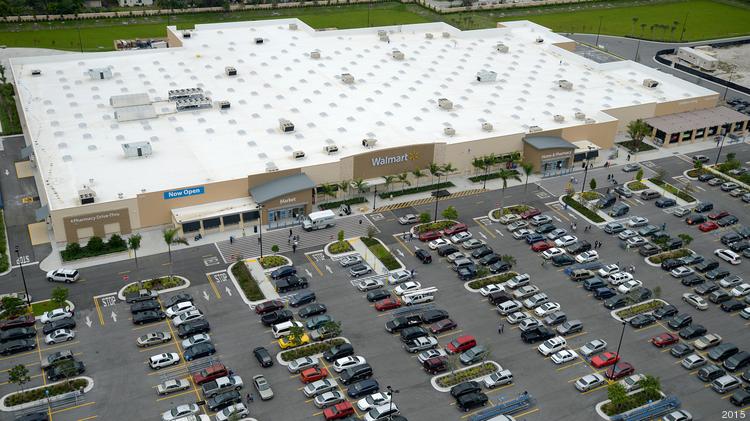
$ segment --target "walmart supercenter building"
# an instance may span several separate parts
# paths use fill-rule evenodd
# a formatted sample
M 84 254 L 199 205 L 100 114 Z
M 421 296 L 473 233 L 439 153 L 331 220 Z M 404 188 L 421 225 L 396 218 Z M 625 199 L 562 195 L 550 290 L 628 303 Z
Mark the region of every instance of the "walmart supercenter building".
M 199 25 L 189 32 L 167 27 L 169 48 L 120 52 L 89 53 L 15 59 L 11 62 L 29 154 L 43 206 L 37 217 L 51 226 L 54 242 L 70 242 L 153 227 L 175 225 L 186 234 L 231 229 L 263 222 L 273 227 L 289 223 L 316 209 L 316 185 L 360 178 L 377 185 L 381 177 L 450 162 L 463 174 L 471 174 L 473 157 L 518 152 L 541 173 L 563 172 L 599 149 L 611 148 L 615 136 L 630 120 L 714 108 L 719 94 L 630 61 L 599 64 L 571 52 L 574 42 L 529 21 L 507 22 L 494 29 L 463 31 L 442 23 L 345 30 L 317 31 L 294 19 Z

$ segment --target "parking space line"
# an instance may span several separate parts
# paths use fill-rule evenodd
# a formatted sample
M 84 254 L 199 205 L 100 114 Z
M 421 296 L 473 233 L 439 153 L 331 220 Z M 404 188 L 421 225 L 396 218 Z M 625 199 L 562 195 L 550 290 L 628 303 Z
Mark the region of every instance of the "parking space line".
M 413 256 L 414 254 L 414 252 L 407 247 L 405 243 L 401 240 L 400 235 L 396 234 L 394 234 L 393 237 L 403 248 L 408 253 Z
M 56 414 L 83 407 L 88 406 L 95 404 L 95 402 L 87 402 L 82 404 L 81 404 L 70 407 L 67 407 L 63 409 L 54 411 L 51 411 L 50 414 Z
M 170 324 L 165 320 L 155 323 L 152 323 L 136 327 L 132 328 L 133 331 L 142 330 L 142 329 L 151 328 L 155 327 L 161 324 Z
M 42 376 L 42 374 L 38 374 L 38 375 L 29 376 L 30 379 L 38 378 L 38 377 Z M 0 386 L 6 385 L 12 383 L 9 381 L 1 383 L 0 382 Z
M 186 390 L 186 391 L 179 393 L 175 394 L 171 394 L 167 396 L 160 398 L 156 399 L 156 402 L 158 402 L 180 396 L 193 393 L 193 390 Z
M 23 364 L 27 367 L 38 365 L 40 365 L 40 363 L 38 362 L 34 362 L 27 364 Z M 12 368 L 8 369 L 7 369 L 0 371 L 0 373 L 8 372 L 13 369 Z M 19 354 L 15 355 L 13 356 L 16 356 L 21 355 Z M 30 351 L 33 352 L 35 351 Z
M 323 273 L 322 272 L 315 262 L 312 259 L 308 253 L 305 253 L 305 256 L 315 269 L 318 272 L 319 276 L 323 277 Z
M 348 396 L 343 390 L 341 383 L 340 378 L 341 377 L 337 378 L 333 375 L 334 371 L 327 366 L 324 359 L 321 359 L 320 362 L 323 366 L 329 373 L 332 378 L 336 380 L 337 387 L 340 392 L 342 396 L 346 397 L 346 400 L 353 404 L 353 408 L 357 417 L 359 417 L 360 413 L 356 404 L 356 402 L 351 402 L 348 397 Z M 323 410 L 313 415 L 319 415 L 323 413 Z
M 539 411 L 540 410 L 538 407 L 531 410 L 518 414 L 514 414 L 514 417 L 518 418 L 534 413 Z
M 580 364 L 586 362 L 583 360 L 579 360 L 578 362 L 561 367 L 556 369 L 556 371 L 561 371 L 566 369 Z
M 455 331 L 450 332 L 437 336 L 438 339 L 445 337 L 454 335 L 462 332 L 464 330 L 460 329 Z
M 609 386 L 609 384 L 604 384 L 600 386 L 585 392 L 582 392 L 582 395 L 585 395 L 594 392 Z
M 515 383 L 511 383 L 494 389 L 488 391 L 484 393 L 488 395 L 491 393 L 494 393 L 502 390 L 511 387 L 515 386 Z
M 99 320 L 101 326 L 104 326 L 104 321 L 102 312 L 98 302 L 98 299 L 95 297 L 93 297 L 93 299 L 98 316 Z
M 564 214 L 553 207 L 552 207 L 548 205 L 547 207 L 558 215 L 560 216 L 569 222 L 571 221 L 569 217 Z M 556 203 L 558 202 L 553 202 Z M 561 220 L 560 222 L 562 222 Z
M 565 338 L 566 340 L 566 341 L 583 335 L 587 334 L 587 331 L 583 331 L 569 336 Z
M 637 333 L 642 331 L 645 330 L 655 327 L 659 326 L 659 325 L 655 323 L 648 326 L 637 329 L 633 332 Z
M 477 222 L 477 226 L 478 226 L 489 235 L 493 238 L 497 238 L 496 237 L 495 233 L 491 232 L 485 225 L 478 221 L 476 220 L 479 219 L 486 218 L 486 216 L 482 217 L 476 218 L 474 218 L 475 222 Z
M 152 350 L 172 345 L 177 345 L 176 341 L 173 340 L 171 341 L 160 345 L 149 347 L 142 349 L 138 351 L 142 353 L 144 352 L 148 352 Z
M 79 419 L 76 421 L 86 421 L 98 418 L 98 416 L 96 415 L 88 417 Z
M 211 287 L 215 294 L 217 299 L 221 299 L 222 298 L 215 283 L 210 275 L 206 274 L 206 276 L 208 280 Z

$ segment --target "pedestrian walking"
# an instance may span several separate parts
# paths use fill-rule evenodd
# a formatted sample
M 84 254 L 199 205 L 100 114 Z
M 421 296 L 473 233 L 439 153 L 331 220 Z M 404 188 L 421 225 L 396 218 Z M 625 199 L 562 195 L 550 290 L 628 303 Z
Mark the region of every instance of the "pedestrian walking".
M 568 209 L 568 205 L 567 201 L 564 205 L 564 209 L 567 210 Z
M 361 225 L 362 225 L 363 222 L 361 218 L 359 221 L 360 226 Z
M 254 397 L 253 397 L 252 393 L 247 393 L 247 396 L 246 396 L 248 404 L 252 403 L 254 401 Z
M 291 238 L 293 235 L 293 231 L 291 228 L 289 231 L 289 237 Z
M 505 324 L 501 323 L 498 328 L 498 334 L 502 334 L 504 330 L 504 325 Z
M 574 221 L 572 225 L 572 230 L 575 232 L 577 229 L 577 225 Z
M 631 157 L 630 153 L 629 155 L 628 153 L 627 156 L 626 160 L 629 161 L 630 161 Z
M 233 244 L 234 238 L 233 236 L 229 236 L 230 245 Z
M 547 260 L 543 258 L 541 262 L 541 266 L 544 267 L 546 265 L 547 261 Z

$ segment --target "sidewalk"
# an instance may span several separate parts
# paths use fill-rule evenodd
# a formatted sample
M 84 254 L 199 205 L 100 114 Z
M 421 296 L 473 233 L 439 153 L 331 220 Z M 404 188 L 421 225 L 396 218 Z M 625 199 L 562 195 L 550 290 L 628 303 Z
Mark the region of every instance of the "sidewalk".
M 377 274 L 387 274 L 390 272 L 388 270 L 380 261 L 359 238 L 349 239 L 350 243 L 354 249 L 354 251 L 358 253 L 373 270 Z
M 265 299 L 278 299 L 279 295 L 276 291 L 274 285 L 270 281 L 265 271 L 260 263 L 257 259 L 253 258 L 244 260 L 244 261 L 265 297 Z

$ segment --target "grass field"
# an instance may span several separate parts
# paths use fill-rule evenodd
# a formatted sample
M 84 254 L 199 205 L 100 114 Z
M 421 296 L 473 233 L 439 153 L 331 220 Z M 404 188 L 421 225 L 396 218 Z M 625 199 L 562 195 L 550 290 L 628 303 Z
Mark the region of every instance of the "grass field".
M 666 40 L 698 40 L 750 34 L 750 5 L 722 0 L 713 1 L 707 0 L 666 1 L 656 4 L 639 0 L 611 0 L 592 3 L 494 11 L 461 13 L 440 15 L 418 6 L 398 3 L 383 3 L 370 6 L 362 5 L 302 8 L 287 10 L 247 11 L 228 13 L 211 13 L 140 18 L 44 23 L 0 24 L 0 44 L 12 47 L 39 47 L 74 50 L 93 51 L 112 50 L 114 39 L 126 39 L 164 37 L 166 24 L 176 25 L 180 28 L 190 28 L 199 23 L 298 17 L 314 28 L 348 28 L 443 21 L 463 29 L 493 28 L 498 21 L 528 19 L 559 32 L 597 32 L 601 20 L 601 34 L 638 36 L 645 39 Z M 683 32 L 683 22 L 687 21 Z

